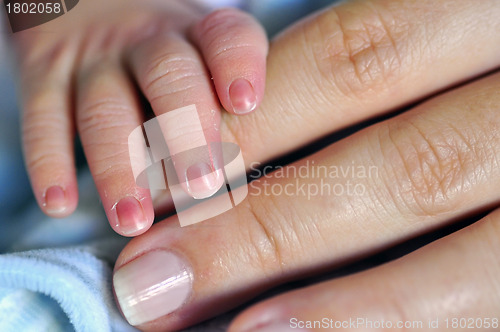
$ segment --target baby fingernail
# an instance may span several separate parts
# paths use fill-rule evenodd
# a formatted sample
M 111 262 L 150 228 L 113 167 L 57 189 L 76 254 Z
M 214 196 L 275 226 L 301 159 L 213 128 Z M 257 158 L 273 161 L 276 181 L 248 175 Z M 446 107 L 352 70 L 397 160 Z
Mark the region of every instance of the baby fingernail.
M 240 78 L 233 81 L 229 89 L 229 95 L 232 106 L 235 113 L 240 114 L 244 114 L 248 113 L 252 111 L 256 108 L 257 101 L 255 92 L 250 82 L 245 79 Z
M 141 203 L 137 199 L 133 197 L 125 197 L 120 200 L 115 206 L 117 218 L 117 223 L 116 227 L 120 230 L 123 235 L 131 235 L 136 232 L 142 229 L 148 225 Z
M 44 197 L 44 202 L 43 206 L 44 206 L 47 213 L 52 213 L 56 214 L 61 213 L 65 211 L 67 207 L 67 200 L 65 192 L 60 186 L 52 186 L 46 190 Z
M 201 199 L 209 197 L 216 193 L 222 185 L 222 180 L 220 172 L 217 170 L 213 170 L 206 162 L 201 162 L 196 164 L 189 167 L 186 171 L 186 183 L 188 191 L 194 199 Z
M 152 251 L 130 262 L 115 272 L 113 280 L 116 296 L 123 314 L 130 324 L 136 326 L 151 321 L 175 311 L 182 307 L 189 297 L 192 289 L 192 272 L 189 266 L 179 257 L 172 252 L 162 251 Z

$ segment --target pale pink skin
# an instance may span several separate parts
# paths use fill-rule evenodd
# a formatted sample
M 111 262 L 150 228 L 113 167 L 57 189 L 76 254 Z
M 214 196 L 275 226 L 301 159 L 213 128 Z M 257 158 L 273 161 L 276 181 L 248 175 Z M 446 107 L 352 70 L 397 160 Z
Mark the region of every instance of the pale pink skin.
M 86 0 L 61 17 L 35 28 L 16 33 L 15 38 L 19 56 L 23 117 L 23 141 L 26 163 L 35 196 L 42 210 L 51 217 L 66 217 L 75 210 L 78 199 L 73 150 L 74 128 L 81 139 L 86 157 L 111 227 L 124 236 L 134 236 L 143 233 L 151 226 L 154 216 L 153 203 L 148 189 L 137 186 L 131 172 L 127 143 L 128 135 L 145 120 L 135 87 L 149 100 L 156 116 L 195 103 L 207 143 L 220 141 L 220 119 L 222 108 L 235 115 L 251 113 L 263 101 L 268 43 L 264 30 L 251 16 L 236 9 L 222 9 L 209 14 L 187 0 L 146 0 L 138 2 L 133 0 Z M 171 150 L 181 150 L 194 139 L 190 127 L 181 127 L 168 144 Z M 209 196 L 222 182 L 214 183 L 200 179 L 187 193 L 196 198 Z M 190 165 L 181 165 L 178 174 L 185 174 Z M 172 203 L 167 199 L 164 207 Z
M 145 331 L 179 330 L 223 312 L 282 282 L 334 268 L 464 217 L 474 211 L 495 207 L 500 200 L 499 135 L 500 119 L 498 113 L 500 77 L 494 74 L 433 98 L 388 121 L 377 123 L 294 164 L 299 167 L 313 161 L 318 165 L 345 167 L 351 165 L 378 166 L 378 177 L 354 179 L 368 188 L 365 196 L 325 195 L 308 200 L 303 196 L 275 196 L 253 195 L 263 184 L 253 186 L 247 200 L 225 214 L 206 221 L 198 227 L 179 227 L 174 216 L 157 224 L 145 234 L 134 239 L 125 247 L 116 263 L 115 274 L 144 289 L 149 279 L 140 279 L 140 273 L 123 271 L 130 263 L 146 271 L 152 267 L 142 259 L 155 250 L 177 255 L 192 272 L 192 290 L 186 301 L 167 313 L 153 308 L 139 328 Z M 258 111 L 245 118 L 223 115 L 221 125 L 222 140 L 239 143 L 249 167 L 251 162 L 263 162 L 291 151 L 329 133 L 425 98 L 442 90 L 500 66 L 499 3 L 495 1 L 423 1 L 385 0 L 341 5 L 298 24 L 274 41 L 268 60 L 267 94 Z M 278 326 L 283 329 L 292 317 L 304 321 L 331 318 L 341 321 L 357 317 L 390 321 L 406 320 L 427 322 L 439 319 L 440 327 L 455 317 L 496 318 L 500 310 L 499 285 L 498 239 L 500 215 L 497 211 L 469 227 L 391 263 L 355 275 L 329 281 L 282 295 L 256 305 L 239 315 L 229 328 L 231 332 Z M 295 180 L 271 176 L 267 182 L 284 186 Z M 345 185 L 350 178 L 326 179 L 329 183 Z M 320 178 L 304 178 L 302 182 L 315 185 Z
M 500 118 L 498 114 L 500 75 L 495 74 L 437 96 L 389 120 L 375 124 L 293 164 L 297 168 L 313 164 L 346 168 L 351 165 L 376 166 L 379 175 L 370 177 L 299 178 L 300 183 L 310 185 L 321 182 L 347 187 L 349 181 L 363 185 L 367 192 L 363 195 L 317 195 L 309 200 L 302 195 L 256 195 L 265 185 L 295 185 L 297 179 L 271 175 L 251 186 L 247 200 L 224 214 L 192 227 L 179 227 L 175 216 L 157 224 L 145 234 L 132 240 L 122 252 L 115 267 L 116 271 L 141 259 L 141 255 L 156 250 L 176 253 L 191 266 L 193 273 L 192 295 L 184 305 L 168 315 L 156 310 L 157 319 L 138 325 L 144 331 L 178 330 L 221 313 L 282 282 L 337 267 L 453 221 L 460 220 L 473 211 L 495 206 L 500 199 L 500 170 L 496 163 L 500 156 Z M 247 167 L 282 155 L 331 132 L 422 99 L 447 87 L 500 66 L 499 3 L 495 1 L 469 3 L 468 1 L 388 1 L 347 3 L 297 24 L 274 41 L 269 54 L 266 96 L 258 111 L 247 117 L 224 116 L 221 127 L 223 141 L 238 142 L 244 152 Z M 303 321 L 330 318 L 342 321 L 357 317 L 388 321 L 411 320 L 426 322 L 438 318 L 442 329 L 445 317 L 496 317 L 500 310 L 499 283 L 498 241 L 500 214 L 496 211 L 476 224 L 389 264 L 355 275 L 329 281 L 282 295 L 256 305 L 239 315 L 228 331 L 255 331 L 259 328 L 272 330 L 273 325 L 283 329 L 293 317 Z M 481 50 L 471 54 L 466 49 Z

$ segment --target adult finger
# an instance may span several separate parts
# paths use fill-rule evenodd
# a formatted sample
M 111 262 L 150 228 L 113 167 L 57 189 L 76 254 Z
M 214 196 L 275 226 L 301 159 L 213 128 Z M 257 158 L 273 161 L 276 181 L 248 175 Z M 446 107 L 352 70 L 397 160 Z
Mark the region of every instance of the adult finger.
M 266 161 L 294 150 L 339 129 L 401 107 L 443 89 L 500 66 L 500 36 L 497 32 L 500 28 L 500 2 L 493 0 L 478 1 L 473 3 L 467 0 L 415 1 L 386 0 L 382 1 L 352 1 L 327 9 L 295 25 L 273 41 L 268 59 L 267 92 L 259 111 L 242 118 L 223 115 L 222 133 L 224 141 L 235 141 L 241 146 L 247 162 Z
M 499 66 L 500 38 L 495 32 L 500 24 L 496 18 L 500 11 L 499 3 L 494 1 L 482 1 L 473 6 L 467 1 L 425 1 L 397 1 L 367 1 L 349 2 L 328 9 L 297 24 L 274 40 L 268 60 L 267 95 L 260 106 L 261 111 L 242 118 L 222 115 L 221 133 L 223 140 L 238 143 L 242 150 L 248 171 L 254 162 L 264 162 L 285 154 L 339 129 L 397 108 L 449 86 L 468 79 Z
M 113 59 L 102 59 L 88 64 L 84 65 L 78 76 L 77 117 L 78 128 L 85 154 L 105 211 L 111 226 L 117 232 L 126 236 L 135 236 L 144 232 L 153 224 L 154 214 L 150 194 L 148 190 L 137 185 L 131 167 L 131 160 L 129 154 L 128 139 L 131 132 L 143 122 L 142 111 L 138 101 L 135 89 L 128 76 L 118 62 Z
M 153 227 L 151 231 L 131 241 L 118 260 L 114 277 L 114 285 L 120 307 L 130 323 L 145 330 L 178 329 L 226 310 L 263 290 L 279 283 L 330 268 L 435 228 L 468 213 L 485 208 L 500 201 L 500 169 L 496 166 L 500 150 L 498 130 L 499 122 L 495 106 L 499 99 L 500 73 L 431 100 L 406 113 L 368 128 L 307 158 L 265 175 L 249 184 L 249 196 L 247 200 L 223 215 L 205 221 L 199 226 L 178 228 L 173 217 Z
M 211 81 L 202 59 L 195 48 L 183 37 L 175 33 L 168 32 L 163 34 L 159 33 L 157 38 L 147 40 L 136 47 L 131 53 L 130 60 L 132 69 L 144 94 L 149 101 L 158 119 L 159 124 L 170 154 L 174 160 L 174 165 L 179 181 L 184 189 L 191 197 L 199 199 L 211 196 L 222 186 L 223 178 L 220 169 L 222 162 L 222 156 L 210 148 L 220 141 L 220 107 L 212 86 Z M 189 151 L 201 147 L 207 147 L 206 153 L 193 155 Z M 185 108 L 194 104 L 194 114 L 192 107 Z
M 500 266 L 497 258 L 500 253 L 498 242 L 500 219 L 500 211 L 498 210 L 475 224 L 426 246 L 402 258 L 371 270 L 284 294 L 259 304 L 242 313 L 232 324 L 228 331 L 319 331 L 326 329 L 349 331 L 402 330 L 412 331 L 433 330 L 449 330 L 463 331 L 471 329 L 484 330 L 498 330 L 500 326 L 500 319 L 498 315 L 500 308 L 500 295 L 494 290 L 500 288 L 500 279 L 498 273 Z
M 231 8 L 216 10 L 205 17 L 193 27 L 192 33 L 194 40 L 199 47 L 214 81 L 215 87 L 220 100 L 225 109 L 235 114 L 246 114 L 254 110 L 260 103 L 264 95 L 266 64 L 266 59 L 268 48 L 268 43 L 265 32 L 258 22 L 251 16 L 237 9 Z

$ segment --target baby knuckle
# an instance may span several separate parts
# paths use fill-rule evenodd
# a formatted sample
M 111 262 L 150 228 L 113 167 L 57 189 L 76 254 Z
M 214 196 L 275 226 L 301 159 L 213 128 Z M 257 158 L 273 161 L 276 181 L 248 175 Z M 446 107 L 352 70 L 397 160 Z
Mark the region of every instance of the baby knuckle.
M 122 185 L 136 182 L 130 169 L 130 164 L 127 159 L 128 155 L 126 151 L 118 151 L 108 155 L 101 155 L 94 159 L 91 168 L 92 166 L 94 180 L 98 183 L 108 186 L 116 185 L 118 180 Z
M 90 104 L 82 106 L 78 111 L 77 120 L 77 125 L 80 133 L 86 134 L 90 132 L 95 133 L 119 126 L 123 125 L 124 114 L 132 114 L 133 110 L 125 104 L 122 101 L 110 98 L 104 98 L 99 100 L 94 101 Z
M 184 53 L 166 52 L 157 59 L 145 75 L 145 91 L 150 102 L 160 98 L 170 96 L 176 93 L 181 93 L 199 87 L 199 79 L 203 75 L 203 71 L 199 67 L 198 59 L 187 57 Z
M 32 154 L 26 157 L 26 163 L 27 169 L 31 170 L 32 172 L 37 170 L 41 171 L 52 168 L 55 165 L 60 165 L 65 156 L 59 152 L 55 152 L 48 150 L 44 150 Z
M 212 12 L 203 18 L 196 26 L 196 30 L 200 32 L 204 36 L 211 35 L 215 31 L 217 32 L 230 26 L 235 26 L 241 17 L 241 13 L 238 9 L 232 8 L 222 8 L 224 9 L 219 9 Z
M 52 109 L 65 106 L 61 101 L 60 94 L 60 89 L 64 87 L 56 84 L 46 84 L 45 86 L 36 88 L 31 91 L 23 91 L 23 115 L 30 117 L 37 116 L 41 114 L 46 114 L 48 109 Z
M 256 37 L 248 33 L 253 30 L 248 28 L 251 26 L 246 17 L 238 9 L 221 9 L 210 14 L 200 22 L 197 27 L 198 34 L 198 38 L 208 51 L 207 59 L 208 63 L 215 62 L 219 62 L 223 63 L 228 58 L 234 57 L 234 52 L 240 52 L 246 54 L 252 54 L 260 51 L 260 49 L 255 47 L 254 42 Z

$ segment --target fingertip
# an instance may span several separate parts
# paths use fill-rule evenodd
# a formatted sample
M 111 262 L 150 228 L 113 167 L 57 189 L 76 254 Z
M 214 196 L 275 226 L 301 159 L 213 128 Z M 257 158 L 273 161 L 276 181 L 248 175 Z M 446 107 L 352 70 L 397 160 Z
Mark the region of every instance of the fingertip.
M 204 199 L 212 196 L 221 188 L 224 183 L 224 178 L 220 169 L 213 169 L 212 166 L 204 162 L 200 162 L 188 167 L 186 171 L 186 176 L 185 187 L 186 193 L 195 199 Z
M 38 200 L 41 209 L 47 216 L 55 218 L 61 218 L 69 216 L 75 211 L 78 200 L 78 194 L 76 184 L 66 185 L 55 184 L 53 185 L 49 185 Z
M 148 195 L 138 198 L 134 196 L 126 196 L 120 199 L 109 208 L 107 210 L 107 214 L 110 224 L 114 231 L 123 236 L 132 237 L 140 235 L 146 232 L 150 228 L 153 223 L 154 217 L 154 213 L 152 201 L 150 196 Z
M 259 106 L 264 94 L 266 70 L 266 59 L 269 45 L 265 31 L 258 21 L 245 12 L 232 8 L 224 8 L 211 13 L 202 19 L 193 29 L 193 39 L 200 49 L 212 76 L 219 100 L 226 110 L 233 114 L 240 115 L 251 113 Z
M 47 213 L 51 214 L 55 214 L 55 215 L 63 213 L 67 208 L 67 200 L 65 191 L 59 186 L 52 186 L 47 189 L 44 195 L 44 201 L 43 205 Z
M 233 59 L 226 60 L 219 63 L 213 63 L 209 66 L 213 79 L 218 98 L 225 110 L 236 115 L 246 115 L 251 113 L 257 109 L 263 100 L 265 89 L 266 65 L 266 59 L 264 54 L 248 54 L 241 56 L 235 54 Z
M 252 84 L 247 80 L 243 78 L 238 78 L 233 81 L 230 86 L 228 90 L 229 99 L 230 105 L 229 109 L 236 114 L 239 115 L 247 114 L 255 110 L 257 106 L 257 97 L 254 89 Z

